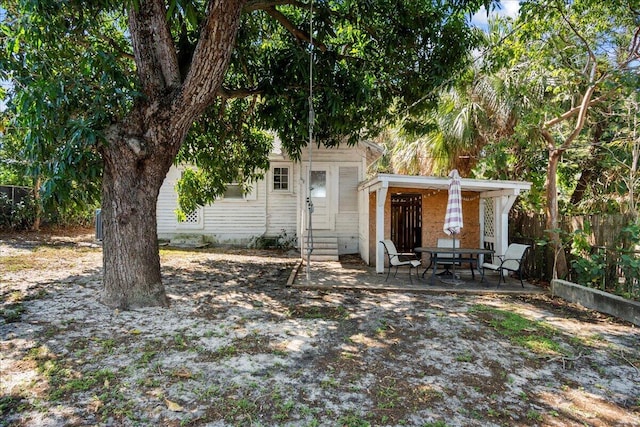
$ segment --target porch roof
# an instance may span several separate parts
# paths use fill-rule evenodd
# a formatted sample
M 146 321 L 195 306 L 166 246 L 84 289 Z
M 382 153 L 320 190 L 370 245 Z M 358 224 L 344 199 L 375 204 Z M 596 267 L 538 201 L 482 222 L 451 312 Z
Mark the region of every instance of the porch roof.
M 381 188 L 398 187 L 421 189 L 428 189 L 447 190 L 449 185 L 449 178 L 444 177 L 422 176 L 414 176 L 394 174 L 377 174 L 377 175 L 361 183 L 358 187 L 358 191 L 364 191 L 373 192 Z M 461 178 L 461 185 L 462 191 L 478 192 L 483 197 L 493 197 L 511 195 L 517 195 L 522 191 L 528 191 L 531 187 L 531 182 L 521 181 L 491 180 Z

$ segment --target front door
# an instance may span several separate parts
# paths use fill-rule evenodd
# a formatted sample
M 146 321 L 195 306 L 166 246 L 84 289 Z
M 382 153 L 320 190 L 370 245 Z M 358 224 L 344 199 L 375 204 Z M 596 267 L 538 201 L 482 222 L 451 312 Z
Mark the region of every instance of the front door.
M 333 199 L 333 190 L 334 186 L 332 181 L 333 177 L 329 166 L 324 166 L 320 164 L 317 165 L 313 164 L 310 176 L 308 174 L 308 165 L 305 169 L 306 175 L 310 181 L 310 188 L 307 187 L 305 193 L 310 195 L 313 206 L 312 224 L 313 229 L 330 230 L 334 229 L 334 219 L 332 197 Z M 305 228 L 309 227 L 307 222 Z

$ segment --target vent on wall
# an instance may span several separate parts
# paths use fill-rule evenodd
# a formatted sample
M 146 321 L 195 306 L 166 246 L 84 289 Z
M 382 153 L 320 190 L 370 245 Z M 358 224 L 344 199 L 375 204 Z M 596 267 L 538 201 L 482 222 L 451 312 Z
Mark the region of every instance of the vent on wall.
M 194 224 L 194 225 L 199 223 L 199 214 L 198 210 L 195 210 L 191 212 L 187 214 L 186 213 L 186 217 L 182 222 L 181 220 L 181 224 Z
M 178 229 L 188 229 L 193 230 L 198 229 L 198 230 L 203 228 L 203 209 L 200 207 L 191 212 L 185 214 L 184 220 L 178 222 Z

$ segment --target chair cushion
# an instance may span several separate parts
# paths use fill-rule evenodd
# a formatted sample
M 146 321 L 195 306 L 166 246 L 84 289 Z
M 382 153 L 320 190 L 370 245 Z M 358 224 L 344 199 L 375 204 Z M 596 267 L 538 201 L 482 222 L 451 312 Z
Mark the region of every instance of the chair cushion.
M 417 267 L 420 266 L 421 262 L 420 260 L 411 260 L 411 264 L 413 267 Z
M 483 263 L 482 266 L 482 268 L 485 268 L 493 270 L 499 270 L 500 268 L 500 266 L 495 264 L 489 263 Z

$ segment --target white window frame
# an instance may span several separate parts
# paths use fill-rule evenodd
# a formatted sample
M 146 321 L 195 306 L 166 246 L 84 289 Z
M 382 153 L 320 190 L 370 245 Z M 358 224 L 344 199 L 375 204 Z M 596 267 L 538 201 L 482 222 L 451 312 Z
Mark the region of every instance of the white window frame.
M 292 177 L 293 169 L 290 164 L 284 164 L 282 165 L 272 165 L 270 175 L 271 179 L 270 186 L 270 191 L 275 193 L 288 194 L 293 192 L 292 187 Z M 287 189 L 278 189 L 274 188 L 275 186 L 275 169 L 287 169 Z
M 231 203 L 236 202 L 257 200 L 257 182 L 253 182 L 252 189 L 249 193 L 244 194 L 239 198 L 228 198 L 223 195 L 219 196 L 219 200 L 224 201 Z M 237 186 L 241 186 L 238 182 L 227 183 L 227 187 L 232 185 Z

